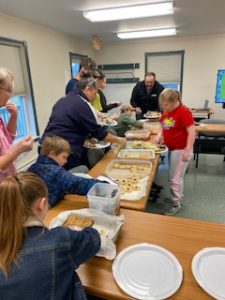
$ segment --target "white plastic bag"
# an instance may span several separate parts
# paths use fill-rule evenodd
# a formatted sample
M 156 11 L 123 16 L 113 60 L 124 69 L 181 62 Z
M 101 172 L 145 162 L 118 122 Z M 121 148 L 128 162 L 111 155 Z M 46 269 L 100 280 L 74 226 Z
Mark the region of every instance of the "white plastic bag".
M 74 214 L 82 216 L 88 216 L 94 218 L 94 224 L 91 226 L 99 232 L 101 240 L 101 246 L 99 251 L 96 255 L 101 257 L 105 257 L 106 259 L 111 260 L 115 258 L 116 254 L 116 247 L 115 242 L 119 234 L 121 228 L 124 222 L 124 215 L 119 216 L 115 216 L 106 214 L 100 211 L 94 209 L 84 208 L 86 209 L 72 210 L 65 211 L 61 213 L 52 220 L 49 227 L 52 228 L 62 226 L 65 221 L 69 215 Z

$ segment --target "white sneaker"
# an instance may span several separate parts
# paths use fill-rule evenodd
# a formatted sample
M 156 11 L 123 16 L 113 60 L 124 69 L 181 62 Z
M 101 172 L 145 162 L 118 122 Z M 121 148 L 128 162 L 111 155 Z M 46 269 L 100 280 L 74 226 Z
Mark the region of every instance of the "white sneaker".
M 181 205 L 179 204 L 176 206 L 172 206 L 164 212 L 164 215 L 166 215 L 170 216 L 175 214 L 181 209 Z

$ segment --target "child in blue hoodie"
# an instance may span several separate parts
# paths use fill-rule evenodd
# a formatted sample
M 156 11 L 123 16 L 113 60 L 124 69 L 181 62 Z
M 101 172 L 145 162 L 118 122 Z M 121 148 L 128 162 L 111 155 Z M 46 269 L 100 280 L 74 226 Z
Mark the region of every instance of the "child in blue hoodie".
M 36 161 L 28 170 L 29 172 L 33 172 L 43 179 L 46 184 L 48 188 L 49 198 L 49 202 L 50 206 L 55 205 L 59 200 L 63 198 L 65 194 L 70 194 L 87 195 L 88 192 L 92 187 L 95 184 L 100 181 L 93 179 L 89 179 L 74 175 L 68 171 L 63 168 L 63 166 L 67 161 L 67 159 L 70 153 L 70 147 L 69 143 L 65 140 L 58 136 L 46 136 L 42 144 L 40 154 Z

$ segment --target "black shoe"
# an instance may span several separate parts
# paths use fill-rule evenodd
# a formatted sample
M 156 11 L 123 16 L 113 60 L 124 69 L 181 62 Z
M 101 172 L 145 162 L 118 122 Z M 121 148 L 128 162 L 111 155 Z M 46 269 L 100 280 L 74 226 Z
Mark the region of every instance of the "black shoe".
M 160 190 L 164 189 L 163 188 L 163 186 L 157 185 L 154 181 L 151 188 L 153 189 Z
M 151 203 L 156 203 L 158 198 L 159 197 L 149 197 L 148 201 Z
M 159 197 L 160 191 L 151 190 L 150 193 L 150 197 Z

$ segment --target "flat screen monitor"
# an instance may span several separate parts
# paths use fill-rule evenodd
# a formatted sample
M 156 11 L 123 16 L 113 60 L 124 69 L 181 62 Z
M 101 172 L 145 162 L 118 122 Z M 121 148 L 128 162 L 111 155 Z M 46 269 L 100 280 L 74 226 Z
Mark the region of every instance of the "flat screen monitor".
M 225 70 L 218 70 L 217 77 L 216 93 L 215 102 L 218 103 L 225 103 Z

